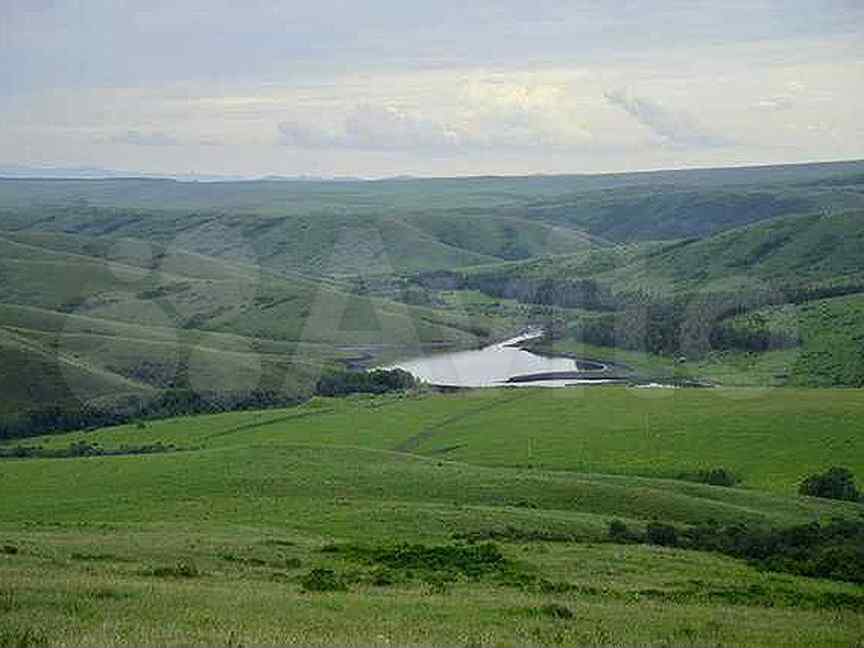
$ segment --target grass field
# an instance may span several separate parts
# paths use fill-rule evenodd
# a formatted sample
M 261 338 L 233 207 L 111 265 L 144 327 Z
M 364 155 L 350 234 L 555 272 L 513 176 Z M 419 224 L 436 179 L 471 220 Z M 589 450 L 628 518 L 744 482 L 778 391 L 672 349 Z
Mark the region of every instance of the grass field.
M 800 496 L 801 479 L 840 465 L 864 479 L 862 376 L 864 197 L 862 162 L 593 176 L 318 182 L 182 183 L 158 180 L 0 180 L 0 434 L 0 526 L 0 648 L 79 646 L 453 645 L 458 646 L 864 646 L 863 568 L 851 521 L 862 520 L 864 504 Z M 472 348 L 529 326 L 548 329 L 536 349 L 619 363 L 630 377 L 717 383 L 717 389 L 611 387 L 487 389 L 441 394 L 428 387 L 380 396 L 312 397 L 324 370 L 381 364 L 438 350 Z M 843 544 L 810 545 L 804 559 L 777 551 L 759 562 L 755 553 L 692 541 L 694 528 L 746 542 L 782 528 L 810 540 L 839 519 L 848 520 Z M 149 420 L 158 415 L 301 403 L 295 407 Z M 734 488 L 702 484 L 698 474 L 722 467 L 738 479 Z M 74 418 L 82 404 L 106 408 L 105 417 Z M 124 426 L 56 433 L 94 423 L 131 421 Z M 662 546 L 651 530 L 688 539 Z M 610 534 L 613 519 L 627 526 L 625 536 Z
M 0 645 L 539 645 L 770 645 L 857 646 L 864 631 L 864 595 L 853 585 L 761 571 L 729 558 L 695 551 L 602 543 L 609 520 L 619 517 L 637 528 L 656 518 L 677 524 L 750 522 L 786 525 L 864 513 L 863 506 L 797 496 L 799 478 L 836 463 L 864 473 L 864 455 L 856 445 L 864 401 L 855 390 L 642 390 L 602 387 L 566 390 L 520 389 L 316 400 L 292 409 L 184 418 L 27 440 L 27 444 L 59 448 L 80 440 L 110 448 L 161 441 L 179 450 L 161 454 L 60 459 L 0 460 Z M 339 546 L 386 548 L 405 542 L 469 552 L 453 536 L 497 534 L 504 562 L 481 572 L 449 572 L 364 561 Z M 741 488 L 722 488 L 674 479 L 680 472 L 724 465 L 742 477 Z

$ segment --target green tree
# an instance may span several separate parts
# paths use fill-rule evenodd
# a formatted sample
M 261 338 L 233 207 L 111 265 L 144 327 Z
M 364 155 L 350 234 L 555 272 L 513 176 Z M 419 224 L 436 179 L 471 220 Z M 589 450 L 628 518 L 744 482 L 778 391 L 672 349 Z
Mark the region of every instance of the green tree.
M 799 493 L 811 496 L 838 500 L 853 501 L 858 501 L 862 499 L 860 491 L 856 487 L 854 476 L 848 469 L 840 467 L 833 467 L 823 473 L 814 475 L 807 478 L 800 484 Z

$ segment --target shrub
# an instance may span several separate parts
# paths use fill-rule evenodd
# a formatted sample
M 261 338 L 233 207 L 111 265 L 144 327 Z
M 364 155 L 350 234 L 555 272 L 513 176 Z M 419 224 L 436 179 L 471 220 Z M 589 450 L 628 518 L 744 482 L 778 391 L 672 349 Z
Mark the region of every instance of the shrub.
M 495 543 L 484 543 L 479 545 L 429 547 L 422 545 L 401 545 L 391 550 L 378 550 L 373 552 L 372 560 L 393 569 L 414 569 L 434 571 L 449 571 L 460 572 L 467 576 L 477 576 L 485 572 L 498 570 L 506 561 Z
M 728 487 L 732 487 L 737 486 L 739 479 L 730 471 L 723 467 L 700 471 L 697 475 L 700 482 L 712 485 Z
M 370 577 L 370 581 L 373 586 L 380 587 L 385 587 L 393 585 L 396 580 L 393 573 L 388 569 L 384 568 L 380 568 L 373 571 Z
M 715 524 L 710 524 L 688 527 L 680 533 L 674 527 L 654 522 L 647 526 L 644 541 L 654 544 L 720 553 L 742 559 L 762 569 L 864 584 L 864 521 L 836 519 L 827 524 L 814 523 L 774 529 L 748 526 L 740 524 L 721 527 Z M 616 534 L 610 533 L 610 541 L 629 542 L 633 536 L 625 534 L 623 524 L 615 524 Z
M 800 484 L 799 494 L 830 499 L 850 501 L 862 501 L 862 495 L 856 486 L 854 476 L 848 469 L 840 467 L 833 467 L 823 473 L 814 475 L 807 478 Z
M 344 558 L 371 565 L 380 565 L 392 570 L 459 573 L 469 577 L 476 577 L 482 574 L 502 570 L 509 564 L 496 544 L 488 542 L 480 544 L 431 546 L 405 543 L 389 547 L 367 547 L 355 545 L 326 545 L 320 550 L 325 553 L 340 554 Z
M 650 544 L 673 547 L 678 545 L 679 541 L 678 536 L 678 532 L 676 528 L 662 523 L 652 522 L 647 525 L 645 537 L 646 541 Z
M 301 579 L 301 584 L 304 591 L 311 592 L 344 591 L 348 589 L 346 584 L 343 579 L 332 570 L 323 568 L 317 568 L 312 570 Z
M 543 529 L 523 529 L 509 525 L 499 529 L 484 529 L 470 532 L 454 533 L 452 537 L 456 540 L 462 540 L 471 544 L 483 541 L 500 541 L 517 543 L 526 542 L 572 543 L 580 541 L 581 537 L 573 533 L 552 531 Z
M 738 477 L 728 469 L 721 467 L 705 470 L 701 470 L 682 473 L 678 475 L 678 479 L 718 486 L 729 487 L 735 487 L 739 482 Z
M 610 541 L 618 543 L 626 543 L 639 542 L 641 539 L 637 533 L 631 531 L 623 521 L 616 519 L 609 522 L 608 537 Z
M 406 371 L 399 369 L 387 370 L 377 369 L 368 372 L 352 371 L 332 371 L 323 375 L 316 384 L 316 394 L 323 396 L 338 396 L 356 393 L 366 393 L 379 394 L 394 391 L 404 391 L 415 387 L 417 382 L 413 375 Z

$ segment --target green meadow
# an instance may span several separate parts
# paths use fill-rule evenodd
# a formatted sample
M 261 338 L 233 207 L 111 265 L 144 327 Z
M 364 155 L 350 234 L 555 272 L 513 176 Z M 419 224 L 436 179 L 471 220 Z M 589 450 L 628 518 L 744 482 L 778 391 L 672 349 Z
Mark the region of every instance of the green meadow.
M 0 180 L 0 647 L 117 646 L 864 646 L 864 503 L 799 495 L 801 481 L 837 466 L 864 480 L 864 328 L 864 161 L 843 163 L 582 176 L 385 180 L 373 182 L 178 182 L 159 180 Z M 546 331 L 529 349 L 606 362 L 634 386 L 484 389 L 443 393 L 424 385 L 399 393 L 322 398 L 321 375 L 349 385 L 344 373 L 438 352 L 471 349 L 511 337 L 528 327 Z M 715 388 L 641 388 L 648 381 Z
M 864 475 L 864 453 L 857 446 L 864 401 L 856 390 L 731 389 L 677 390 L 596 387 L 560 390 L 524 388 L 320 399 L 289 409 L 189 417 L 3 443 L 59 449 L 82 441 L 109 451 L 159 442 L 175 450 L 156 454 L 0 460 L 0 645 L 457 645 L 461 646 L 584 645 L 767 645 L 858 646 L 864 633 L 864 593 L 858 585 L 769 571 L 720 554 L 641 544 L 607 543 L 608 522 L 618 518 L 637 530 L 656 520 L 679 526 L 708 522 L 783 526 L 861 516 L 863 505 L 798 496 L 797 483 L 805 476 L 837 464 Z M 723 466 L 740 477 L 738 488 L 712 486 L 681 479 L 696 470 Z M 394 548 L 407 543 L 424 558 L 414 563 Z M 478 551 L 494 540 L 494 560 L 483 564 Z

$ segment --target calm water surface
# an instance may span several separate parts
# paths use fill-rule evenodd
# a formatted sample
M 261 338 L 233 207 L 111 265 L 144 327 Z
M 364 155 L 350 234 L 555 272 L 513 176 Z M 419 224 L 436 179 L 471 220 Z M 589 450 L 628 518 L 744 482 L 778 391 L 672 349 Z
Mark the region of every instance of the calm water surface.
M 422 381 L 436 385 L 466 387 L 484 387 L 501 386 L 511 377 L 552 372 L 579 372 L 576 359 L 546 357 L 512 346 L 541 336 L 543 331 L 531 331 L 521 335 L 478 350 L 443 353 L 401 361 L 386 368 L 400 368 L 410 372 Z M 613 382 L 573 378 L 535 381 L 526 384 L 533 386 L 562 387 L 570 385 L 604 382 Z

